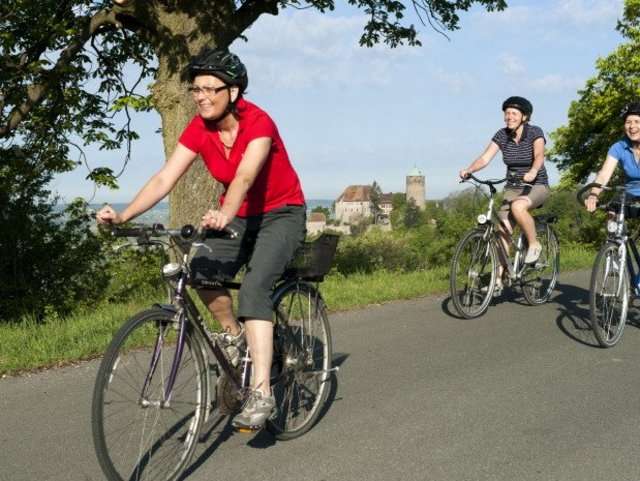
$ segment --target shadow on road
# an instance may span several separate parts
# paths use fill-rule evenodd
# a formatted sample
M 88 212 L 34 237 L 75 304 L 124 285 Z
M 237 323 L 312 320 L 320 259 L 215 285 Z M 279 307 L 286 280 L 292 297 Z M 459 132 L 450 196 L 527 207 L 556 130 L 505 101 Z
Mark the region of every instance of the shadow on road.
M 557 327 L 568 337 L 584 345 L 592 347 L 600 347 L 591 329 L 589 306 L 589 291 L 581 287 L 562 283 L 558 281 L 553 295 L 548 302 L 557 304 L 560 312 L 556 320 Z M 470 321 L 476 319 L 480 319 L 490 312 L 492 306 L 505 302 L 510 302 L 525 306 L 529 306 L 521 294 L 518 288 L 511 287 L 505 289 L 501 296 L 493 298 L 486 312 L 477 318 L 471 319 L 465 319 L 456 312 L 450 296 L 443 299 L 441 306 L 443 312 L 454 319 Z M 640 300 L 636 299 L 634 306 L 630 303 L 627 321 L 627 325 L 636 328 L 640 328 Z
M 233 435 L 244 436 L 237 433 L 231 424 L 232 416 L 221 415 L 217 410 L 212 413 L 210 418 L 203 428 L 199 441 L 200 445 L 206 446 L 202 452 L 196 452 L 196 456 L 188 468 L 179 479 L 184 480 L 186 479 L 205 463 L 208 458 L 213 454 L 222 443 L 228 440 Z M 265 449 L 276 444 L 276 438 L 265 429 L 263 429 L 250 438 L 246 445 L 259 449 Z M 334 401 L 339 400 L 337 397 L 338 385 L 338 378 L 337 373 L 333 372 L 331 376 L 331 385 L 327 399 L 322 407 L 318 417 L 314 424 L 319 423 L 329 410 Z M 341 367 L 345 362 L 349 355 L 345 353 L 334 353 L 333 362 L 333 367 Z
M 598 347 L 599 345 L 592 332 L 589 320 L 590 315 L 589 310 L 589 291 L 581 287 L 558 282 L 555 289 L 556 295 L 548 302 L 554 302 L 559 305 L 559 314 L 556 320 L 557 327 L 566 335 L 579 343 L 593 347 Z
M 522 297 L 517 287 L 506 287 L 501 295 L 493 298 L 492 299 L 486 311 L 481 315 L 475 318 L 467 319 L 459 315 L 456 311 L 450 296 L 444 298 L 441 304 L 442 311 L 447 315 L 455 319 L 466 321 L 471 321 L 475 319 L 480 319 L 486 315 L 491 309 L 491 307 L 505 302 L 515 302 L 521 304 L 526 304 Z
M 569 337 L 585 345 L 596 347 L 600 347 L 592 331 L 590 323 L 589 296 L 589 290 L 572 285 L 558 283 L 556 289 L 557 295 L 549 302 L 555 302 L 561 306 L 560 313 L 556 322 L 560 330 Z M 639 300 L 630 300 L 626 324 L 626 327 L 640 328 L 640 319 L 638 311 Z

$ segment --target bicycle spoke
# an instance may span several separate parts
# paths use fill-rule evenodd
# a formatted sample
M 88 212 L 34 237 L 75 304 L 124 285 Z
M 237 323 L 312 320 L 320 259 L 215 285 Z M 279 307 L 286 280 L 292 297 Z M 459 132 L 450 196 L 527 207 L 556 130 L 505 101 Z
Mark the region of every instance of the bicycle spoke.
M 529 304 L 534 305 L 541 304 L 547 301 L 551 296 L 555 287 L 557 280 L 559 265 L 559 249 L 555 232 L 551 226 L 543 222 L 537 225 L 537 237 L 542 246 L 542 251 L 539 258 L 534 265 L 525 265 L 522 270 L 521 279 L 521 286 L 523 295 Z
M 309 430 L 317 418 L 329 392 L 331 377 L 331 341 L 329 327 L 324 304 L 315 289 L 305 283 L 294 283 L 277 299 L 276 314 L 276 324 L 274 328 L 274 368 L 273 389 L 278 408 L 278 417 L 266 425 L 279 439 L 290 439 L 298 436 Z
M 175 356 L 177 332 L 173 327 L 173 316 L 162 309 L 152 309 L 132 317 L 116 335 L 103 360 L 96 382 L 93 404 L 93 429 L 96 452 L 101 465 L 109 479 L 144 480 L 176 479 L 188 465 L 203 421 L 205 405 L 205 366 L 199 346 L 195 345 L 191 335 L 187 336 L 174 385 L 169 398 L 166 391 Z
M 450 277 L 450 290 L 453 303 L 459 314 L 466 318 L 471 318 L 479 316 L 485 312 L 491 300 L 497 273 L 497 256 L 491 240 L 485 240 L 485 229 L 475 229 L 467 234 L 458 245 L 452 261 Z
M 599 344 L 603 347 L 611 347 L 619 341 L 626 323 L 630 291 L 629 286 L 629 280 L 625 265 L 619 261 L 618 245 L 611 243 L 607 243 L 601 248 L 596 257 L 592 271 L 590 287 L 590 317 L 592 329 Z

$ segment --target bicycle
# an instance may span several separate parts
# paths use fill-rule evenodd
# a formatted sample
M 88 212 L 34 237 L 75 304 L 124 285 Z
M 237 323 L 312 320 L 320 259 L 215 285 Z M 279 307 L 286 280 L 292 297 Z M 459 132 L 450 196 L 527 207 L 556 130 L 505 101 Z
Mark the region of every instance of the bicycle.
M 251 360 L 248 348 L 222 342 L 224 336 L 211 331 L 187 289 L 239 288 L 241 283 L 214 279 L 195 282 L 189 272 L 190 249 L 201 244 L 205 235 L 219 235 L 214 231 L 197 229 L 188 225 L 176 230 L 157 225 L 114 229 L 114 236 L 137 238 L 124 246 L 157 246 L 177 252 L 178 262 L 167 262 L 162 269 L 162 275 L 171 293 L 171 304 L 158 304 L 133 316 L 115 333 L 101 363 L 95 383 L 92 404 L 92 430 L 94 445 L 101 468 L 109 480 L 176 480 L 189 465 L 205 422 L 216 412 L 223 416 L 239 410 L 248 393 L 251 371 Z M 272 291 L 274 307 L 274 350 L 271 383 L 278 410 L 276 416 L 267 422 L 266 429 L 279 440 L 293 439 L 307 432 L 316 421 L 329 394 L 333 373 L 331 336 L 326 307 L 318 287 L 331 267 L 338 240 L 338 236 L 323 234 L 316 241 L 304 243 Z
M 482 180 L 470 174 L 464 181 L 473 181 L 477 190 L 482 191 L 481 186 L 487 186 L 489 190 L 487 211 L 477 216 L 477 225 L 462 237 L 457 246 L 451 263 L 450 280 L 450 292 L 454 307 L 461 316 L 468 319 L 479 317 L 488 309 L 498 281 L 499 263 L 504 267 L 503 278 L 503 286 L 519 285 L 524 297 L 529 304 L 536 305 L 546 302 L 550 297 L 557 281 L 559 262 L 559 253 L 557 237 L 552 225 L 557 221 L 557 215 L 551 214 L 533 215 L 538 239 L 542 246 L 542 252 L 538 260 L 533 264 L 525 264 L 524 260 L 528 246 L 524 235 L 521 231 L 518 236 L 505 230 L 502 241 L 499 231 L 499 220 L 495 206 L 496 186 L 506 182 L 507 178 L 496 180 Z M 509 255 L 508 245 L 514 253 L 513 258 Z
M 626 209 L 629 205 L 626 192 L 631 188 L 638 187 L 637 183 L 625 186 L 608 187 L 597 183 L 589 183 L 579 190 L 576 196 L 579 203 L 584 206 L 584 194 L 594 187 L 615 192 L 612 200 L 597 207 L 602 210 L 614 212 L 615 218 L 609 219 L 606 225 L 606 237 L 595 258 L 590 280 L 589 295 L 590 325 L 600 346 L 606 348 L 614 346 L 619 340 L 626 324 L 630 297 L 636 298 L 640 296 L 640 256 L 636 243 L 638 235 L 630 236 L 627 228 Z

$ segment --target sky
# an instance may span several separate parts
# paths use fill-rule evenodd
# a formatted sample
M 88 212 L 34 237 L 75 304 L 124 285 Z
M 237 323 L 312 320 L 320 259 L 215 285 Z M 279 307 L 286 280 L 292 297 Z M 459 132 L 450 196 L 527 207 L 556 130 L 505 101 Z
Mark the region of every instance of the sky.
M 383 192 L 404 192 L 406 175 L 416 166 L 425 176 L 427 200 L 441 199 L 465 186 L 459 183 L 458 172 L 483 152 L 496 130 L 504 126 L 500 104 L 512 94 L 527 97 L 534 107 L 531 123 L 540 126 L 547 136 L 551 132 L 567 123 L 567 109 L 587 80 L 597 74 L 596 60 L 613 52 L 624 40 L 614 28 L 623 14 L 623 0 L 508 0 L 509 7 L 502 12 L 487 12 L 479 6 L 461 14 L 460 29 L 445 36 L 411 18 L 419 29 L 420 47 L 360 47 L 358 42 L 367 18 L 358 9 L 346 5 L 324 15 L 313 10 L 286 9 L 277 16 L 262 16 L 245 34 L 249 41 L 238 40 L 229 48 L 239 56 L 249 71 L 249 88 L 244 97 L 267 111 L 276 123 L 308 199 L 336 199 L 348 185 L 378 183 Z M 120 179 L 120 190 L 97 189 L 86 179 L 86 167 L 56 177 L 50 188 L 68 202 L 79 195 L 93 202 L 128 202 L 165 160 L 159 132 L 160 120 L 156 113 L 136 114 L 133 127 L 142 136 L 133 146 L 132 157 Z M 89 151 L 90 167 L 108 166 L 118 173 L 125 153 Z M 499 154 L 483 172 L 488 177 L 501 177 L 506 169 Z M 546 162 L 552 186 L 560 177 L 553 164 Z

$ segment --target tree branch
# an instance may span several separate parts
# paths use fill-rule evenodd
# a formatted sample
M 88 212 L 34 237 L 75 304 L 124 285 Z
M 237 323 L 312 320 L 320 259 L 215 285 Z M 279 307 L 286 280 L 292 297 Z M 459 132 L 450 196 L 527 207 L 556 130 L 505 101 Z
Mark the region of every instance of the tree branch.
M 57 62 L 51 69 L 41 71 L 43 79 L 41 82 L 32 84 L 27 87 L 26 98 L 22 104 L 14 109 L 8 117 L 7 125 L 0 128 L 0 136 L 5 136 L 17 128 L 20 123 L 26 118 L 31 110 L 42 102 L 48 92 L 57 86 L 66 69 L 73 61 L 89 39 L 105 24 L 111 24 L 119 28 L 120 24 L 116 19 L 114 10 L 104 10 L 97 13 L 92 17 L 87 18 L 84 27 L 78 35 L 70 41 L 67 47 L 61 51 Z

